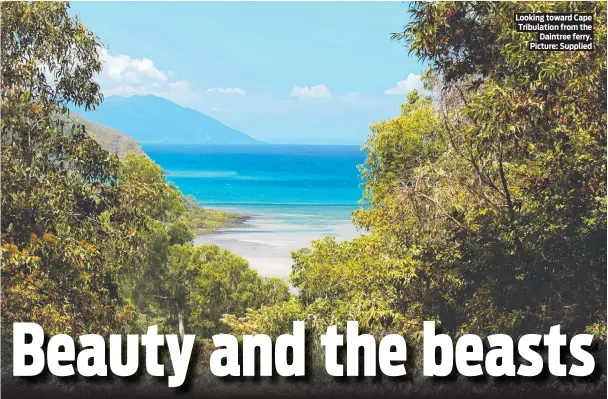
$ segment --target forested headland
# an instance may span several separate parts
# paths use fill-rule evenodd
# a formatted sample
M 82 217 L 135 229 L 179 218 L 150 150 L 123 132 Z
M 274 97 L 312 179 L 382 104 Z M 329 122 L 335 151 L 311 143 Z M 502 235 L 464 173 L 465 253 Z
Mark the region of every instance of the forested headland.
M 394 118 L 373 124 L 364 149 L 368 157 L 360 169 L 364 195 L 352 221 L 366 234 L 348 242 L 325 238 L 293 254 L 294 265 L 289 282 L 298 292 L 290 294 L 287 283 L 277 278 L 262 278 L 244 259 L 214 245 L 193 246 L 195 232 L 221 225 L 228 216 L 202 211 L 165 180 L 162 169 L 144 155 L 131 154 L 121 159 L 103 150 L 79 123 L 65 124 L 69 106 L 93 108 L 104 100 L 94 76 L 102 70 L 98 53 L 102 42 L 76 18 L 68 15 L 68 3 L 1 3 L 2 19 L 2 334 L 3 374 L 10 375 L 11 322 L 32 321 L 41 325 L 47 334 L 136 333 L 155 323 L 164 332 L 196 334 L 199 339 L 201 369 L 212 345 L 208 339 L 216 333 L 279 335 L 290 331 L 293 320 L 304 320 L 313 337 L 335 323 L 341 330 L 349 319 L 359 321 L 361 329 L 379 338 L 390 333 L 404 334 L 413 345 L 420 343 L 423 320 L 434 320 L 453 338 L 463 334 L 542 334 L 558 323 L 567 334 L 587 332 L 596 336 L 599 356 L 605 358 L 606 304 L 606 3 L 596 2 L 417 2 L 410 5 L 410 22 L 391 38 L 428 64 L 424 91 L 411 91 Z M 532 52 L 526 47 L 533 34 L 516 32 L 512 25 L 514 12 L 592 12 L 594 51 Z M 605 390 L 605 363 L 599 385 Z M 418 377 L 415 361 L 410 376 Z

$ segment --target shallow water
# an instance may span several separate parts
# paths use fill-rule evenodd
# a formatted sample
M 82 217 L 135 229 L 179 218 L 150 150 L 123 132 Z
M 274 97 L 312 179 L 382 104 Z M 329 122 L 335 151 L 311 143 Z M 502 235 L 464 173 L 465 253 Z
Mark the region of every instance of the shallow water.
M 291 270 L 290 251 L 310 246 L 312 241 L 327 236 L 334 236 L 339 240 L 350 239 L 359 235 L 351 221 L 351 212 L 357 208 L 361 193 L 357 167 L 364 159 L 364 155 L 357 146 L 308 146 L 286 145 L 233 146 L 197 145 L 193 146 L 177 145 L 143 145 L 145 152 L 167 172 L 167 179 L 177 185 L 184 194 L 192 194 L 203 206 L 248 214 L 250 218 L 247 225 L 221 230 L 214 234 L 198 236 L 195 243 L 213 243 L 230 250 L 243 257 L 264 276 L 275 276 L 287 278 Z
M 355 207 L 333 206 L 307 206 L 294 208 L 289 206 L 259 206 L 255 207 L 222 207 L 222 209 L 249 214 L 250 218 L 246 226 L 226 229 L 214 234 L 197 236 L 195 243 L 212 243 L 230 250 L 249 261 L 250 266 L 258 270 L 261 275 L 287 278 L 291 270 L 292 262 L 290 254 L 292 250 L 309 247 L 312 241 L 327 236 L 334 236 L 338 240 L 346 240 L 351 239 L 359 235 L 350 220 L 350 214 Z

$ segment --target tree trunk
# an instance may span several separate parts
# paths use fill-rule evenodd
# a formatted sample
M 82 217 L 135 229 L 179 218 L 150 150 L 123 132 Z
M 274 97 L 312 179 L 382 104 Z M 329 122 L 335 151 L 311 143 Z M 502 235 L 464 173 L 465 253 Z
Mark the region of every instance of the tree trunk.
M 183 341 L 183 340 L 185 333 L 184 321 L 183 312 L 180 306 L 178 304 L 177 318 L 178 316 L 178 332 L 181 340 Z

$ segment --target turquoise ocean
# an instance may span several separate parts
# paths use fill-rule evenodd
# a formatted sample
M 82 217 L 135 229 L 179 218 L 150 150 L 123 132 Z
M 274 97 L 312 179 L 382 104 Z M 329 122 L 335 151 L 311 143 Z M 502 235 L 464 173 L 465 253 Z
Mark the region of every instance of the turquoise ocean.
M 290 252 L 295 249 L 309 247 L 312 240 L 332 235 L 339 240 L 350 239 L 359 235 L 351 221 L 351 214 L 358 206 L 362 191 L 357 166 L 363 163 L 365 155 L 358 146 L 284 145 L 178 145 L 150 144 L 142 146 L 146 153 L 166 171 L 168 180 L 172 182 L 185 194 L 194 196 L 199 203 L 206 207 L 237 212 L 251 216 L 246 226 L 224 229 L 214 234 L 198 236 L 195 243 L 213 243 L 231 250 L 244 258 L 264 276 L 275 276 L 286 278 L 291 270 Z

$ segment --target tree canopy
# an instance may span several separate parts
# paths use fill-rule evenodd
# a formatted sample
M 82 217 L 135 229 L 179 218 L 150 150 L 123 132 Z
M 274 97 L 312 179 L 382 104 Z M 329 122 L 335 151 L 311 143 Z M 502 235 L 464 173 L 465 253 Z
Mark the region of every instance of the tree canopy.
M 367 158 L 360 171 L 364 187 L 363 207 L 354 214 L 354 222 L 368 234 L 347 242 L 325 239 L 314 242 L 312 250 L 295 251 L 291 283 L 299 289 L 298 315 L 312 322 L 322 333 L 325 326 L 358 319 L 366 330 L 378 335 L 395 332 L 418 338 L 422 320 L 437 320 L 443 330 L 453 335 L 505 333 L 513 336 L 546 330 L 557 323 L 568 333 L 593 332 L 600 341 L 606 338 L 606 3 L 523 2 L 417 2 L 410 5 L 411 22 L 392 37 L 407 44 L 411 53 L 428 63 L 424 92 L 410 91 L 398 117 L 372 125 L 366 146 Z M 516 32 L 513 25 L 514 12 L 572 12 L 592 12 L 594 19 L 594 51 L 532 52 L 526 48 L 533 34 Z M 237 330 L 275 330 L 264 311 L 281 312 L 279 307 L 248 313 L 245 318 L 227 320 Z M 291 317 L 294 307 L 284 309 L 286 319 Z
M 93 331 L 101 334 L 137 332 L 154 323 L 169 332 L 210 334 L 221 329 L 218 324 L 224 313 L 243 316 L 247 308 L 273 305 L 290 297 L 287 286 L 283 280 L 261 278 L 242 258 L 212 245 L 196 247 L 192 242 L 196 232 L 213 230 L 234 217 L 227 213 L 203 209 L 166 180 L 162 169 L 146 156 L 131 154 L 121 160 L 101 148 L 78 119 L 70 122 L 68 105 L 92 109 L 104 100 L 95 79 L 102 67 L 99 57 L 101 41 L 74 16 L 69 16 L 67 2 L 12 2 L 1 4 L 2 32 L 2 168 L 2 311 L 3 347 L 10 348 L 12 321 L 37 322 L 49 334 L 67 333 L 75 336 Z

